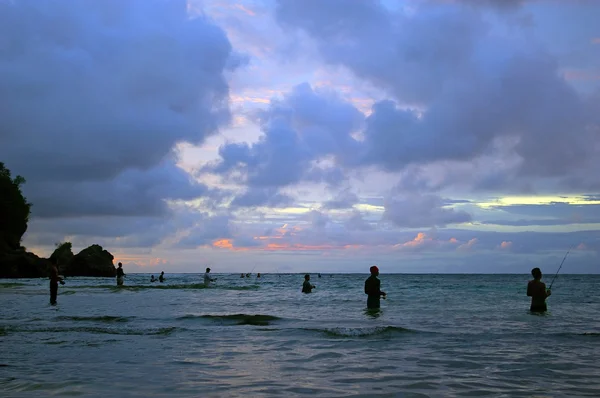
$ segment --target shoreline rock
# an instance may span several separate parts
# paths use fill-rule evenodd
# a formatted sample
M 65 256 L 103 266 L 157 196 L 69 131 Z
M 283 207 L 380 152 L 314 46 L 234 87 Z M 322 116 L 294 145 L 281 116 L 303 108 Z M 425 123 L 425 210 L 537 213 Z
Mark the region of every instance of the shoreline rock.
M 55 251 L 51 257 L 57 257 L 59 265 L 59 273 L 68 277 L 116 277 L 116 268 L 113 263 L 114 256 L 99 245 L 92 245 L 73 256 L 71 249 L 71 244 L 67 242 L 59 246 Z M 33 253 L 25 251 L 24 249 L 12 250 L 0 250 L 0 278 L 14 279 L 23 278 L 47 278 L 49 275 L 51 263 L 49 259 L 39 257 Z

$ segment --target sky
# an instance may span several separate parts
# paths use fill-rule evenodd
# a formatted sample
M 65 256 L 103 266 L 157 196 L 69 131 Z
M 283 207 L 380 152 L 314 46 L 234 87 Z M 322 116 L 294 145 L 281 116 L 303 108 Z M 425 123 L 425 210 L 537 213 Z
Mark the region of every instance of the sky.
M 552 275 L 570 248 L 562 273 L 600 273 L 600 2 L 593 0 L 179 0 L 0 0 L 0 161 L 27 180 L 22 190 L 33 207 L 23 246 L 41 256 L 48 256 L 59 242 L 71 241 L 76 252 L 92 244 L 102 244 L 128 272 L 202 272 L 207 265 L 215 272 L 366 272 L 373 264 L 383 273 L 528 273 L 535 266 Z

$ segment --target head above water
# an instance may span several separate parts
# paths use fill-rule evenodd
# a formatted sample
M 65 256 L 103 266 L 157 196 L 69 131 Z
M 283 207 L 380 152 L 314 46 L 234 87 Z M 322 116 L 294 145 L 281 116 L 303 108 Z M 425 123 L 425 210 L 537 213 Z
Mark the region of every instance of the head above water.
M 164 271 L 161 271 L 161 275 L 164 275 Z
M 374 266 L 370 267 L 370 270 L 371 274 L 377 276 L 379 274 L 379 270 L 377 266 Z
M 305 274 L 304 279 L 306 280 L 310 280 L 310 275 L 309 274 Z
M 542 277 L 542 273 L 540 269 L 540 268 L 535 267 L 537 268 L 532 269 L 531 272 L 531 273 L 535 280 L 543 278 Z
M 207 273 L 211 271 L 211 269 L 210 268 L 206 268 L 206 271 Z
M 122 263 L 120 261 L 118 264 L 119 269 L 120 268 L 122 267 Z

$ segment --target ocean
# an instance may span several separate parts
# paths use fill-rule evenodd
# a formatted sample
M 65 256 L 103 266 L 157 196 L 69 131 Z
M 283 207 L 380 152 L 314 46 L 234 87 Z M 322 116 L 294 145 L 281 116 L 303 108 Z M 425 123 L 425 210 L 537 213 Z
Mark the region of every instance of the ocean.
M 317 286 L 311 294 L 301 294 L 303 274 L 266 274 L 241 279 L 239 274 L 214 274 L 217 280 L 210 288 L 204 288 L 201 274 L 167 274 L 165 283 L 150 283 L 150 274 L 128 274 L 123 288 L 117 288 L 114 278 L 67 278 L 65 286 L 59 286 L 58 306 L 49 306 L 48 279 L 0 280 L 0 389 L 2 397 L 82 396 L 87 397 L 348 397 L 600 397 L 600 275 L 558 275 L 548 302 L 549 311 L 543 315 L 530 314 L 526 286 L 530 275 L 425 275 L 381 273 L 382 289 L 389 294 L 378 313 L 367 311 L 363 286 L 368 274 L 311 274 L 311 282 Z

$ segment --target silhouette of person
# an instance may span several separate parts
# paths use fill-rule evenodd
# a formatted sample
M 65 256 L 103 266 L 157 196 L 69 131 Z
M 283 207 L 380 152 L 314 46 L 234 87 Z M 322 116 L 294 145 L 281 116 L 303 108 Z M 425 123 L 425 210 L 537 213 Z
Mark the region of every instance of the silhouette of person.
M 244 278 L 245 276 L 242 272 L 240 278 Z
M 120 262 L 118 263 L 117 274 L 117 286 L 122 286 L 124 282 L 124 277 L 125 275 L 122 267 L 122 263 Z
M 209 274 L 211 270 L 210 268 L 206 268 L 206 271 L 204 275 L 204 283 L 206 287 L 210 286 L 210 283 L 214 281 L 216 281 L 216 279 L 211 278 Z
M 261 276 L 261 274 L 259 273 L 257 273 L 257 278 L 260 278 Z
M 50 305 L 56 305 L 57 303 L 58 284 L 59 282 L 64 286 L 64 281 L 59 275 L 57 260 L 55 257 L 50 259 L 51 264 L 50 275 L 49 277 L 50 281 Z
M 364 292 L 368 295 L 367 304 L 367 308 L 380 308 L 380 296 L 386 297 L 386 293 L 380 290 L 380 280 L 378 279 L 379 271 L 377 266 L 371 266 L 370 269 L 371 276 L 366 279 L 365 283 Z
M 149 281 L 154 282 L 158 281 L 157 280 L 154 276 L 155 275 L 151 275 L 151 280 Z
M 165 281 L 164 272 L 165 271 L 161 271 L 161 274 L 160 274 L 158 279 L 161 283 Z
M 310 283 L 310 275 L 308 274 L 306 274 L 304 278 L 304 281 L 302 289 L 302 293 L 311 293 L 312 289 L 317 287 Z
M 551 295 L 551 291 L 546 289 L 545 283 L 541 282 L 542 274 L 541 269 L 537 268 L 532 269 L 531 273 L 534 279 L 528 282 L 527 291 L 527 296 L 532 297 L 531 301 L 530 312 L 543 312 L 547 311 L 546 298 Z

